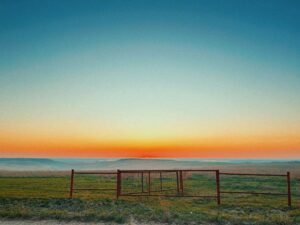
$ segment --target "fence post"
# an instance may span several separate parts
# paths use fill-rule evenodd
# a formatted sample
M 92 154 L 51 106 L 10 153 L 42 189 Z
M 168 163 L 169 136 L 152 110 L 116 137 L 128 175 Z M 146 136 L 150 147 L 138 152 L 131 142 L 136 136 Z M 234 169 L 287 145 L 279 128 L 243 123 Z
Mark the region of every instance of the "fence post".
M 290 176 L 290 172 L 287 172 L 287 185 L 288 199 L 288 206 L 292 207 L 291 206 L 291 187 Z
M 148 195 L 150 195 L 151 189 L 151 178 L 150 171 L 148 171 Z
M 176 173 L 176 183 L 177 187 L 176 185 L 177 189 L 177 193 L 179 193 L 179 175 L 177 170 Z
M 117 170 L 117 199 L 119 199 L 119 197 L 121 194 L 121 174 L 120 170 Z
M 184 190 L 183 185 L 183 174 L 181 169 L 180 172 L 180 186 L 182 196 L 183 194 L 183 188 Z
M 71 172 L 70 188 L 70 196 L 68 197 L 72 198 L 73 196 L 73 191 L 74 177 L 74 169 L 72 169 Z
M 142 189 L 142 193 L 144 193 L 144 174 L 145 173 L 141 172 L 141 179 Z
M 160 189 L 162 192 L 162 172 L 160 172 Z
M 216 189 L 217 193 L 217 204 L 220 205 L 221 203 L 220 188 L 220 174 L 219 170 L 216 170 L 216 187 L 217 191 Z

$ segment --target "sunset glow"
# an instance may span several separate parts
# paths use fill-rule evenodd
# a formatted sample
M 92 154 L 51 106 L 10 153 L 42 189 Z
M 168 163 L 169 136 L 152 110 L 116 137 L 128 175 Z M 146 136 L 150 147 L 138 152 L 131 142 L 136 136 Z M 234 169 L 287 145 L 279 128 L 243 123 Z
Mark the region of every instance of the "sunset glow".
M 0 4 L 0 157 L 152 157 L 243 158 L 282 158 L 289 159 L 300 158 L 300 70 L 299 66 L 300 52 L 299 13 L 292 7 L 276 1 L 272 4 L 248 1 L 219 2 L 219 6 L 206 1 L 192 1 L 188 3 L 173 1 L 130 1 L 126 4 L 121 1 L 97 1 L 68 3 L 31 1 L 20 3 L 7 1 Z

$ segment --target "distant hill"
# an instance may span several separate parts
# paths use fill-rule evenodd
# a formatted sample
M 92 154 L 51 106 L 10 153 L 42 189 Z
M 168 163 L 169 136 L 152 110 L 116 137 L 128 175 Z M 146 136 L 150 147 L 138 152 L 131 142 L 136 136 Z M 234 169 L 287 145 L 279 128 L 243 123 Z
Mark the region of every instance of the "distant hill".
M 111 170 L 120 169 L 158 169 L 191 168 L 200 167 L 210 165 L 224 164 L 224 162 L 216 162 L 188 161 L 168 159 L 147 159 L 133 158 L 117 159 L 113 160 L 109 159 L 58 159 L 36 158 L 0 158 L 0 170 L 68 170 L 73 168 L 76 169 L 92 170 L 103 169 Z
M 68 158 L 64 159 L 30 158 L 0 158 L 0 170 L 51 170 L 68 170 L 72 169 L 83 170 L 105 170 L 128 169 L 164 169 L 187 168 L 215 168 L 213 169 L 228 168 L 254 168 L 258 166 L 270 167 L 274 165 L 283 168 L 287 168 L 294 165 L 295 166 L 300 165 L 300 161 L 295 160 L 291 161 L 257 160 L 216 160 L 194 159 L 149 159 L 135 158 L 113 159 L 76 159 Z
M 36 170 L 43 169 L 41 170 L 57 169 L 62 168 L 66 166 L 66 164 L 61 162 L 50 159 L 44 158 L 0 158 L 0 169 L 20 170 Z

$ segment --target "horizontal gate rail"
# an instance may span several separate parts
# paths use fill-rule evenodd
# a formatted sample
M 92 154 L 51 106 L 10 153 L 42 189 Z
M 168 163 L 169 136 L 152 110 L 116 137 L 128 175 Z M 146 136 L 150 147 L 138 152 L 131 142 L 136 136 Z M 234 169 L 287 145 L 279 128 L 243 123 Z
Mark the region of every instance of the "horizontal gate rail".
M 207 195 L 183 195 L 185 196 L 177 195 L 171 195 L 165 194 L 157 195 L 149 194 L 151 195 L 147 194 L 140 195 L 130 194 L 123 194 L 120 196 L 132 197 L 143 196 L 148 197 L 146 196 L 155 197 L 180 197 L 178 198 L 183 197 L 189 197 L 193 198 L 197 197 L 202 198 L 216 198 L 216 196 L 212 195 L 213 196 Z
M 118 173 L 114 172 L 104 172 L 90 171 L 92 172 L 84 171 L 74 171 L 74 174 L 92 174 L 107 175 L 115 175 Z
M 279 177 L 277 176 L 284 177 L 288 175 L 284 174 L 261 174 L 245 173 L 228 173 L 220 172 L 220 175 L 228 175 L 235 176 L 233 175 L 242 176 L 272 176 L 277 177 L 275 176 Z
M 208 170 L 200 169 L 181 169 L 167 170 L 161 169 L 163 170 L 119 170 L 120 172 L 125 173 L 139 173 L 143 172 L 145 173 L 149 172 L 153 173 L 164 172 L 177 172 L 181 171 L 186 172 L 215 172 L 219 170 L 210 170 L 206 169 Z
M 237 191 L 222 191 L 219 193 L 223 193 L 238 194 L 252 194 L 257 195 L 255 194 L 260 195 L 281 195 L 286 196 L 287 194 L 282 193 L 278 193 L 262 192 L 253 192 Z

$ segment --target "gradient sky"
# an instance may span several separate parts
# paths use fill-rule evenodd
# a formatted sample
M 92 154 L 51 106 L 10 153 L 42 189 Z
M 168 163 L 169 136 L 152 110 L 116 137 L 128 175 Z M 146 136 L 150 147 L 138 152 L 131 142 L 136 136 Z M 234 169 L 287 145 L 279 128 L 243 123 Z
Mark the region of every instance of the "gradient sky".
M 300 158 L 300 1 L 229 1 L 187 1 L 105 0 L 95 1 L 25 0 L 21 1 L 0 0 L 0 157 L 178 157 L 235 158 Z

